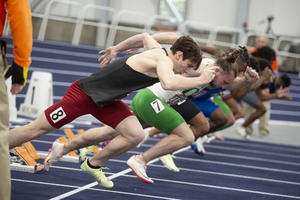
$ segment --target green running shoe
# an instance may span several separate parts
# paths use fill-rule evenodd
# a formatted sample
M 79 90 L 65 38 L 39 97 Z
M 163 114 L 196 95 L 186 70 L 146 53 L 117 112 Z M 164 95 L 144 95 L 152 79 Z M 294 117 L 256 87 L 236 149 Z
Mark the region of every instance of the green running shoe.
M 107 178 L 103 172 L 101 167 L 98 169 L 94 169 L 89 167 L 87 163 L 87 159 L 82 163 L 81 167 L 82 171 L 83 171 L 91 175 L 97 180 L 98 184 L 104 187 L 111 188 L 115 185 L 114 184 L 111 180 Z
M 93 146 L 85 147 L 80 149 L 80 153 L 81 161 L 83 161 L 87 158 L 86 157 L 88 154 L 89 153 L 92 151 L 95 146 L 96 145 L 91 145 Z
M 171 154 L 168 154 L 160 157 L 159 158 L 162 162 L 164 166 L 170 170 L 175 172 L 179 172 L 180 171 L 176 166 L 173 160 L 173 158 L 175 158 L 177 157 Z

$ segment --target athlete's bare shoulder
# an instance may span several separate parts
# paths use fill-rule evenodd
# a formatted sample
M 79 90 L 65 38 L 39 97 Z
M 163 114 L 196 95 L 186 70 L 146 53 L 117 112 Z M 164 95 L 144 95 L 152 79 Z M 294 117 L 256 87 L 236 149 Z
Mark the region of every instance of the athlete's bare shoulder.
M 126 62 L 130 67 L 139 72 L 147 75 L 153 77 L 157 77 L 156 69 L 159 62 L 160 63 L 170 64 L 171 61 L 164 50 L 160 48 L 156 48 L 158 49 L 154 49 L 148 50 L 136 55 L 129 58 Z

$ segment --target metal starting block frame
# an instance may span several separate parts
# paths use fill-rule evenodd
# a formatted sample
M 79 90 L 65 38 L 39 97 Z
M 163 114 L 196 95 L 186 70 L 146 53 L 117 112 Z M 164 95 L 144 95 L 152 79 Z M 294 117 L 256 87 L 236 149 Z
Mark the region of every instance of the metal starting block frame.
M 18 160 L 16 161 L 18 162 L 12 162 L 10 165 L 10 169 L 14 171 L 19 171 L 24 172 L 35 173 L 41 170 L 43 170 L 44 166 L 40 164 L 36 163 L 35 159 L 33 159 L 27 151 L 22 147 L 17 147 L 11 150 L 14 154 L 16 154 Z M 25 164 L 26 165 L 21 164 L 20 161 Z
M 13 162 L 10 164 L 10 169 L 13 171 L 18 171 L 31 173 L 35 173 L 44 169 L 44 166 L 40 164 L 35 161 L 37 159 L 45 159 L 49 152 L 43 151 L 36 151 L 34 147 L 31 143 L 32 142 L 27 142 L 22 145 L 24 147 L 17 147 L 13 149 L 13 153 L 17 155 L 17 159 L 16 162 L 11 161 Z M 60 161 L 76 163 L 80 163 L 81 161 L 81 157 L 76 154 L 76 156 L 64 155 L 60 160 Z M 21 164 L 20 161 L 23 163 L 25 164 Z
M 15 171 L 26 172 L 30 173 L 34 173 L 38 172 L 38 164 L 34 165 L 35 166 L 22 165 L 19 163 L 11 163 L 10 166 L 10 170 Z
M 19 161 L 22 160 L 22 162 L 26 165 L 24 165 L 19 162 L 14 162 L 10 164 L 10 169 L 13 171 L 19 171 L 24 172 L 35 173 L 41 170 L 43 170 L 44 166 L 40 164 L 36 163 L 36 161 L 34 160 L 41 159 L 45 159 L 49 152 L 43 151 L 37 151 L 34 147 L 31 142 L 27 142 L 23 144 L 22 143 L 22 147 L 17 147 L 13 150 L 15 154 L 18 154 Z M 59 160 L 65 162 L 80 163 L 81 161 L 81 156 L 77 155 L 75 151 L 73 151 L 68 154 L 69 155 L 65 155 Z M 77 137 L 74 134 L 71 129 L 65 129 L 64 131 L 67 136 L 68 136 L 70 140 L 72 140 Z M 89 153 L 89 155 L 94 155 L 100 151 L 102 149 L 95 145 L 92 152 Z M 63 143 L 65 143 L 69 141 L 65 137 L 61 137 L 57 139 Z M 83 134 L 85 131 L 82 129 L 78 130 L 77 129 L 78 134 Z

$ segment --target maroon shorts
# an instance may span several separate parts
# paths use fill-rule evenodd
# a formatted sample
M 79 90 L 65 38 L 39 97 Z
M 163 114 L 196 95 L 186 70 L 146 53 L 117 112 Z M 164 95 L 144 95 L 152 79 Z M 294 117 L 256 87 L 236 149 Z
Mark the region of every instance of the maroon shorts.
M 223 97 L 222 98 L 223 101 L 226 101 L 233 98 L 231 95 L 230 93 L 230 95 Z
M 64 96 L 60 101 L 54 104 L 45 110 L 45 114 L 49 123 L 55 128 L 59 129 L 61 127 L 79 117 L 86 114 L 90 114 L 96 118 L 103 123 L 110 126 L 114 128 L 123 120 L 129 116 L 135 115 L 134 114 L 131 109 L 122 101 L 116 100 L 109 104 L 103 107 L 100 107 L 95 104 L 91 97 L 87 96 L 81 89 L 77 80 L 69 87 Z

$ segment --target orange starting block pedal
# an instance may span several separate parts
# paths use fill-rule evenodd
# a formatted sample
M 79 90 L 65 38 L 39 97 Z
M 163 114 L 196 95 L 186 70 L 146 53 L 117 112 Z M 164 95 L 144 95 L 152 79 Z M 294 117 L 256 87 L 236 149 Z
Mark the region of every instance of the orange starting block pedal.
M 67 143 L 68 141 L 66 137 L 60 137 L 58 138 L 61 143 Z M 79 157 L 78 156 L 75 151 L 71 151 L 70 153 L 69 151 L 69 156 L 75 157 Z
M 23 143 L 22 145 L 26 150 L 31 157 L 35 160 L 41 159 L 41 157 L 37 152 L 35 148 L 30 141 Z
M 17 153 L 26 164 L 27 165 L 23 165 L 15 163 L 10 164 L 11 171 L 12 170 L 19 171 L 23 171 L 27 172 L 34 173 L 43 169 L 43 166 L 38 164 L 35 160 L 35 159 L 31 157 L 23 147 L 15 147 L 13 150 Z
M 70 140 L 72 140 L 76 138 L 76 137 L 72 131 L 71 129 L 64 129 L 65 134 L 69 137 Z

